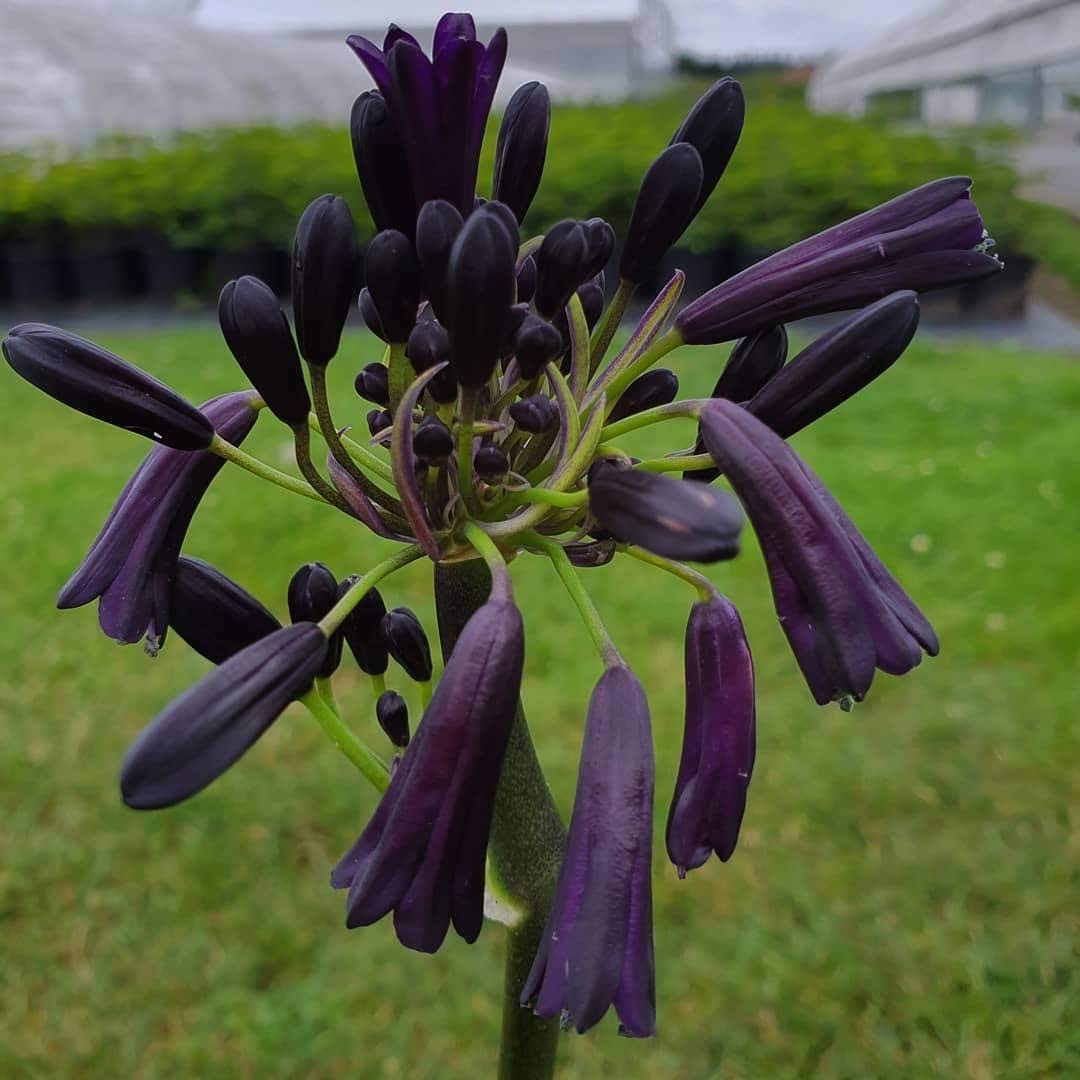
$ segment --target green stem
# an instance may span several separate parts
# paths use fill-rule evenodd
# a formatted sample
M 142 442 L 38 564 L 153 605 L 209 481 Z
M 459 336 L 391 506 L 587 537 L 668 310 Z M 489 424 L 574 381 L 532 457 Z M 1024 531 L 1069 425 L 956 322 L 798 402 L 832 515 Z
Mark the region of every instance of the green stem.
M 425 711 L 430 703 L 432 695 L 432 681 L 430 679 L 419 683 L 420 698 L 421 704 L 421 712 Z
M 423 551 L 416 545 L 410 545 L 384 560 L 361 576 L 352 588 L 341 597 L 318 624 L 328 636 L 334 633 L 367 592 L 382 579 L 423 556 Z
M 340 434 L 339 439 L 342 446 L 352 458 L 364 468 L 381 479 L 392 484 L 393 480 L 392 470 L 388 462 L 380 458 L 363 445 L 344 434 Z M 323 433 L 318 420 L 314 414 L 309 414 L 308 421 L 309 429 L 322 437 Z
M 671 456 L 658 459 L 651 459 L 637 463 L 635 467 L 641 470 L 660 473 L 693 471 L 716 468 L 714 460 L 707 452 L 700 454 L 688 454 L 684 456 Z
M 629 302 L 636 288 L 634 283 L 621 279 L 610 304 L 592 334 L 590 342 L 590 372 L 595 373 L 620 325 Z
M 677 330 L 672 329 L 663 335 L 607 384 L 602 387 L 596 386 L 593 390 L 601 389 L 606 393 L 608 412 L 612 409 L 629 384 L 670 352 L 684 343 Z
M 549 559 L 576 607 L 597 649 L 606 668 L 622 665 L 623 661 L 613 643 L 591 598 L 579 579 L 574 567 L 560 544 L 536 533 L 529 533 L 521 538 L 530 547 L 542 551 Z
M 601 433 L 601 440 L 607 442 L 636 430 L 674 418 L 697 420 L 700 412 L 711 399 L 687 399 L 645 410 L 605 426 Z
M 500 890 L 506 893 L 522 918 L 507 931 L 507 950 L 505 966 L 499 1080 L 549 1080 L 553 1076 L 559 1028 L 557 1019 L 540 1018 L 519 1004 L 521 992 L 539 946 L 565 846 L 565 831 L 535 752 L 523 709 L 519 706 L 500 773 L 489 845 L 489 861 Z M 444 659 L 448 659 L 460 633 L 469 618 L 487 599 L 491 584 L 490 574 L 482 559 L 435 566 L 435 590 L 439 629 Z
M 706 602 L 718 595 L 718 591 L 713 583 L 701 573 L 681 563 L 657 556 L 640 548 L 621 544 L 617 550 L 642 562 L 662 570 L 682 580 L 696 589 L 702 602 Z
M 327 501 L 313 490 L 308 485 L 253 457 L 215 434 L 208 450 L 213 453 L 257 476 L 287 490 L 326 505 Z
M 405 355 L 405 343 L 391 343 L 388 348 L 387 364 L 388 370 L 389 400 L 389 410 L 396 423 L 398 406 L 405 392 L 413 378 L 413 374 L 411 366 Z
M 347 513 L 351 513 L 343 498 L 320 474 L 312 461 L 310 451 L 310 431 L 306 424 L 300 423 L 294 429 L 294 452 L 297 465 L 308 484 L 324 499 Z
M 384 762 L 349 730 L 331 704 L 317 689 L 313 688 L 300 699 L 317 721 L 324 732 L 345 756 L 380 793 L 386 790 L 389 783 L 388 769 Z
M 462 388 L 460 396 L 459 414 L 457 424 L 457 467 L 459 492 L 465 505 L 472 514 L 479 513 L 472 480 L 472 445 L 473 435 L 472 426 L 475 414 L 476 396 L 472 390 Z
M 531 503 L 538 503 L 560 508 L 575 508 L 585 505 L 588 500 L 588 491 L 560 492 L 551 489 L 531 487 L 523 490 L 509 492 L 503 501 L 498 504 L 501 510 Z

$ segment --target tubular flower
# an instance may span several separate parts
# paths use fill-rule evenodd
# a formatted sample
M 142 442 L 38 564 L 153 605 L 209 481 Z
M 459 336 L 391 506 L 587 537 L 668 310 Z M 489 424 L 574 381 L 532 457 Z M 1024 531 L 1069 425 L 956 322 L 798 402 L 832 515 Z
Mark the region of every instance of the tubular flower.
M 533 1001 L 538 1016 L 564 1016 L 564 1024 L 582 1033 L 594 1026 L 613 1005 L 617 1012 L 622 1035 L 649 1037 L 655 1030 L 654 962 L 651 919 L 651 865 L 654 768 L 649 712 L 642 686 L 627 667 L 617 666 L 606 671 L 594 689 L 588 709 L 574 805 L 561 872 L 540 947 L 520 997 L 523 1005 Z
M 324 194 L 305 210 L 296 229 L 292 270 L 293 330 L 270 289 L 250 276 L 228 283 L 219 301 L 221 332 L 255 389 L 214 398 L 199 409 L 109 352 L 56 328 L 24 323 L 3 340 L 3 355 L 18 374 L 73 409 L 156 440 L 57 601 L 64 608 L 99 600 L 99 622 L 110 637 L 158 649 L 169 625 L 217 667 L 153 719 L 129 751 L 120 776 L 123 799 L 137 809 L 169 806 L 201 790 L 236 760 L 296 698 L 382 800 L 330 878 L 347 893 L 346 925 L 358 928 L 392 913 L 398 939 L 412 950 L 437 951 L 452 926 L 467 943 L 479 936 L 485 909 L 510 922 L 525 913 L 547 924 L 520 999 L 584 1032 L 613 1006 L 627 1035 L 651 1035 L 655 1026 L 650 874 L 654 774 L 648 706 L 585 586 L 614 560 L 644 562 L 698 591 L 686 632 L 686 713 L 682 755 L 667 825 L 667 853 L 682 873 L 735 849 L 755 754 L 753 669 L 739 614 L 687 560 L 708 562 L 736 557 L 745 513 L 759 537 L 778 617 L 816 701 L 862 699 L 877 669 L 902 675 L 939 647 L 932 629 L 828 492 L 783 440 L 868 384 L 900 356 L 919 320 L 915 293 L 996 271 L 966 178 L 938 180 L 767 258 L 679 310 L 685 275 L 677 270 L 607 356 L 630 300 L 719 183 L 744 124 L 743 90 L 731 79 L 717 81 L 691 110 L 645 176 L 622 247 L 619 285 L 605 295 L 617 237 L 605 220 L 571 216 L 532 236 L 521 226 L 541 179 L 550 134 L 548 90 L 530 82 L 512 97 L 498 132 L 491 200 L 475 195 L 480 144 L 507 48 L 503 30 L 482 46 L 470 15 L 448 14 L 438 21 L 430 60 L 410 34 L 392 25 L 380 49 L 359 36 L 348 40 L 378 86 L 355 101 L 349 129 L 361 187 L 378 231 L 366 254 L 364 289 L 351 213 L 344 197 Z M 218 570 L 179 554 L 195 509 L 224 461 L 380 539 L 380 561 L 338 579 L 323 564 L 304 565 L 288 586 L 290 627 Z M 580 617 L 604 670 L 590 700 L 568 838 L 534 762 L 526 723 L 515 720 L 524 661 L 524 626 L 509 584 L 512 566 L 541 559 Z M 389 768 L 339 707 L 332 685 L 346 643 L 394 752 Z M 387 579 L 422 558 L 432 561 L 444 667 L 438 676 L 422 626 Z M 348 416 L 334 417 L 325 367 L 337 353 L 352 303 L 386 348 L 356 350 Z M 681 400 L 674 349 L 739 338 L 708 399 Z M 290 430 L 296 472 L 281 470 L 240 448 L 263 405 Z M 786 363 L 789 319 L 868 304 Z M 620 440 L 648 428 L 647 446 L 669 420 L 697 425 L 698 440 L 638 461 Z M 526 854 L 515 848 L 525 820 L 538 827 Z M 736 494 L 700 484 L 722 473 Z M 496 876 L 485 879 L 489 834 Z M 534 906 L 556 886 L 548 913 Z M 278 516 L 262 532 L 290 527 Z
M 816 702 L 863 700 L 876 669 L 900 676 L 920 663 L 922 650 L 936 656 L 939 644 L 930 624 L 898 585 L 824 487 L 781 438 L 745 410 L 720 399 L 707 406 L 701 417 L 701 428 L 710 453 L 741 499 L 762 546 L 778 618 Z
M 684 341 L 693 345 L 729 341 L 760 328 L 812 315 L 859 306 L 898 290 L 927 291 L 981 278 L 1002 270 L 1001 262 L 983 251 L 987 244 L 983 221 L 970 195 L 971 179 L 956 176 L 930 183 L 765 259 L 704 294 L 681 311 L 675 323 Z
M 381 49 L 363 36 L 351 35 L 347 42 L 367 70 L 385 100 L 403 144 L 412 177 L 412 187 L 420 205 L 431 199 L 446 199 L 465 216 L 472 210 L 480 151 L 486 122 L 506 57 L 507 31 L 498 29 L 486 47 L 477 41 L 475 23 L 471 15 L 445 14 L 435 29 L 432 57 L 428 59 L 415 37 L 391 25 Z
M 62 609 L 76 608 L 99 598 L 99 621 L 105 634 L 121 643 L 135 643 L 145 636 L 149 652 L 156 652 L 163 642 L 169 624 L 170 596 L 177 559 L 188 527 L 202 497 L 224 463 L 222 459 L 206 452 L 190 452 L 155 446 L 125 486 L 85 558 L 59 594 L 56 605 Z M 200 407 L 202 414 L 222 438 L 238 446 L 253 427 L 258 414 L 253 407 L 254 393 L 238 392 L 211 399 Z
M 403 945 L 424 952 L 437 952 L 451 924 L 468 943 L 476 940 L 482 925 L 486 851 L 500 766 L 516 710 L 524 656 L 524 635 L 520 613 L 512 600 L 508 580 L 496 579 L 489 600 L 472 616 L 455 645 L 433 697 L 373 817 L 330 877 L 334 888 L 348 888 L 347 924 L 350 928 L 372 924 L 393 910 L 396 934 Z
M 686 871 L 702 866 L 713 851 L 726 862 L 735 850 L 755 758 L 755 709 L 753 664 L 740 617 L 732 604 L 718 595 L 693 607 L 685 635 L 686 702 L 682 753 L 667 824 L 666 837 L 668 856 L 683 877 Z

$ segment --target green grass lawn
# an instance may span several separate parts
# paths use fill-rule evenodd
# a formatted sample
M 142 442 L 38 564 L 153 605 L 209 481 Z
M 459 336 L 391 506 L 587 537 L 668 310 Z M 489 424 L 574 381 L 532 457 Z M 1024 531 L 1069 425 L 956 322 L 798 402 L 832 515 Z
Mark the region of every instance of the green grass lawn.
M 862 395 L 795 441 L 937 627 L 943 653 L 901 680 L 879 675 L 867 701 L 850 714 L 814 707 L 776 624 L 757 547 L 713 573 L 743 612 L 758 669 L 759 757 L 738 853 L 678 881 L 661 844 L 682 725 L 681 643 L 691 590 L 636 563 L 585 572 L 599 607 L 651 697 L 657 758 L 655 905 L 659 1036 L 645 1043 L 617 1038 L 612 1017 L 587 1036 L 562 1038 L 562 1076 L 579 1078 L 1018 1078 L 1078 1075 L 1076 929 L 1080 519 L 1080 367 L 1064 358 L 973 346 L 918 346 Z M 6 573 L 0 596 L 0 939 L 4 984 L 0 1016 L 0 1075 L 126 1077 L 490 1077 L 496 1056 L 502 930 L 491 923 L 472 948 L 453 937 L 434 958 L 398 947 L 389 922 L 349 934 L 326 875 L 375 805 L 372 793 L 297 706 L 223 779 L 191 802 L 161 814 L 134 814 L 120 803 L 116 773 L 125 746 L 153 714 L 206 667 L 175 638 L 156 661 L 101 636 L 93 608 L 58 614 L 52 601 L 148 444 L 65 411 L 4 370 L 0 546 Z M 324 559 L 339 575 L 366 567 L 384 547 L 343 518 L 226 468 L 198 514 L 185 550 L 213 561 L 283 615 L 286 582 L 301 561 Z M 564 810 L 569 811 L 586 698 L 599 670 L 585 635 L 544 564 L 520 559 L 513 569 L 529 637 L 524 695 L 540 753 Z M 188 330 L 105 342 L 197 401 L 241 383 L 216 333 Z M 355 337 L 335 363 L 340 419 L 362 424 L 363 407 L 346 390 L 359 364 L 375 357 L 370 339 Z M 428 571 L 418 564 L 386 587 L 388 601 L 413 605 L 433 630 Z M 377 738 L 367 687 L 346 663 L 337 683 L 351 723 Z M 708 392 L 723 351 L 683 350 L 684 392 Z M 284 432 L 264 416 L 246 447 L 278 464 L 289 455 Z M 687 428 L 660 433 L 669 449 L 690 440 Z

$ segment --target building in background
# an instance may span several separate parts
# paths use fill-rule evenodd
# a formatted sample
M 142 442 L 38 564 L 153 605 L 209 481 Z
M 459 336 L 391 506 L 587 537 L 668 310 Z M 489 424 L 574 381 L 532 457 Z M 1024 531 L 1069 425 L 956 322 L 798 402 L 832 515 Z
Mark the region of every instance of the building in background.
M 873 113 L 932 124 L 1003 123 L 1026 129 L 1061 123 L 1080 127 L 1080 0 L 948 0 L 926 14 L 900 23 L 865 47 L 840 56 L 817 72 L 809 87 L 809 102 L 814 109 L 859 115 Z
M 349 32 L 380 36 L 394 19 L 430 33 L 442 4 L 346 2 L 261 0 L 0 0 L 0 23 L 4 28 L 5 63 L 0 67 L 0 150 L 48 144 L 61 149 L 86 145 L 105 134 L 165 136 L 178 131 L 258 124 L 290 125 L 308 121 L 343 123 L 355 95 L 372 85 L 365 71 L 343 42 Z M 673 69 L 674 31 L 664 0 L 482 0 L 477 4 L 482 30 L 504 23 L 511 30 L 511 55 L 501 82 L 497 105 L 529 78 L 545 81 L 558 100 L 615 99 L 652 88 Z

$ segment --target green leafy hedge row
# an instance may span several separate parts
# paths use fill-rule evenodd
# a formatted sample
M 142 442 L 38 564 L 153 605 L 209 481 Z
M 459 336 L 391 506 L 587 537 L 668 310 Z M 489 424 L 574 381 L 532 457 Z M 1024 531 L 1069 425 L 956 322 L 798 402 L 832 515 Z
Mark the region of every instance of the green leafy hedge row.
M 75 231 L 150 230 L 177 246 L 240 250 L 258 246 L 287 247 L 298 215 L 313 196 L 330 190 L 350 199 L 362 234 L 373 229 L 359 193 L 344 124 L 339 128 L 309 126 L 284 130 L 266 127 L 182 135 L 163 147 L 144 140 L 110 139 L 76 159 L 8 155 L 0 158 L 0 239 L 33 238 L 59 225 Z M 747 124 L 737 153 L 719 188 L 689 233 L 687 243 L 698 250 L 736 246 L 755 251 L 776 249 L 937 176 L 966 172 L 977 177 L 975 194 L 990 229 L 1005 250 L 1030 255 L 1080 287 L 1080 223 L 1056 211 L 1021 201 L 1016 195 L 1017 177 L 1003 160 L 1001 139 L 898 133 L 875 122 L 814 115 L 803 107 L 799 90 L 754 81 L 748 88 Z M 606 216 L 618 229 L 627 221 L 640 176 L 704 84 L 689 81 L 667 95 L 649 101 L 555 109 L 547 170 L 527 224 L 533 232 L 564 216 Z M 489 176 L 493 137 L 486 147 L 481 176 Z

